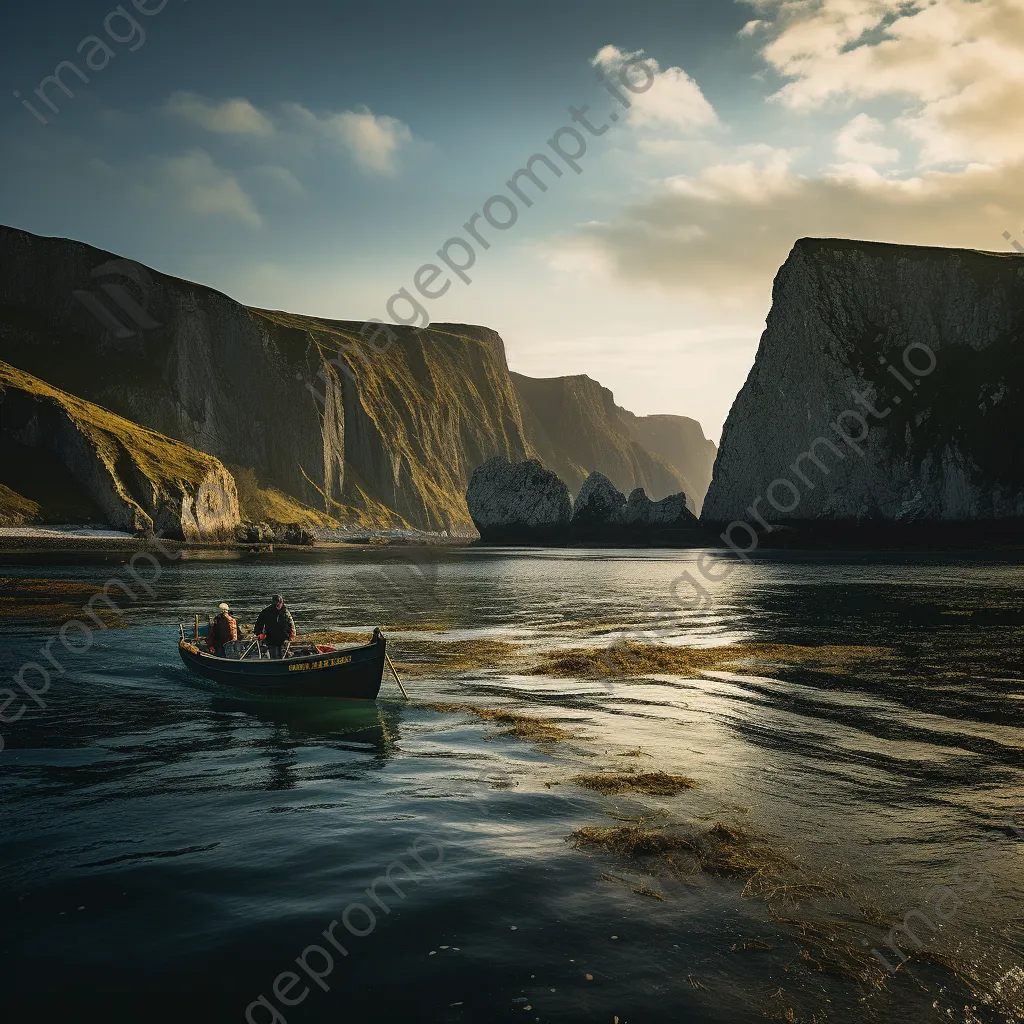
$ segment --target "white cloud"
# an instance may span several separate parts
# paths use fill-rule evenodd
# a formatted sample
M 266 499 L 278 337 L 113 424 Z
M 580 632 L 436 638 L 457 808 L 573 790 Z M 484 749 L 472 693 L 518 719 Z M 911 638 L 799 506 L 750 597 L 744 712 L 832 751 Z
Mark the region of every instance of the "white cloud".
M 834 146 L 836 155 L 843 160 L 871 166 L 897 162 L 900 158 L 900 150 L 893 148 L 885 147 L 871 140 L 884 132 L 886 126 L 880 121 L 863 113 L 850 120 L 837 134 Z
M 761 52 L 774 69 L 790 80 L 774 97 L 795 110 L 816 110 L 831 102 L 846 103 L 887 97 L 905 105 L 895 124 L 919 142 L 921 166 L 978 162 L 1005 163 L 1024 158 L 1024 105 L 1019 101 L 1024 82 L 1024 0 L 745 0 L 772 19 L 769 24 L 770 40 Z
M 749 21 L 742 27 L 738 34 L 743 37 L 753 36 L 766 23 L 758 19 Z
M 699 200 L 720 203 L 741 200 L 754 204 L 765 204 L 780 196 L 791 194 L 799 181 L 791 175 L 790 168 L 796 153 L 767 146 L 745 147 L 753 152 L 753 158 L 733 163 L 720 163 L 707 166 L 695 176 L 679 175 L 666 179 L 662 186 L 668 194 L 688 197 Z
M 690 133 L 718 124 L 717 114 L 695 81 L 680 67 L 671 67 L 661 70 L 657 61 L 645 55 L 643 50 L 624 52 L 613 45 L 606 45 L 599 50 L 591 60 L 592 65 L 600 68 L 613 78 L 613 85 L 631 101 L 628 119 L 633 126 L 655 129 L 669 129 Z M 621 71 L 635 87 L 643 87 L 652 72 L 655 80 L 645 92 L 635 94 L 617 80 Z M 643 71 L 645 65 L 649 70 L 648 75 Z M 632 62 L 636 62 L 633 68 L 627 66 Z
M 359 109 L 318 115 L 299 104 L 284 104 L 284 114 L 293 130 L 344 149 L 358 166 L 366 172 L 392 177 L 398 173 L 398 160 L 401 150 L 413 141 L 411 129 L 402 121 L 388 115 L 377 115 L 364 106 Z
M 357 166 L 365 172 L 391 177 L 398 173 L 400 152 L 414 140 L 408 124 L 390 115 L 376 114 L 366 107 L 316 114 L 298 103 L 282 103 L 272 112 L 261 110 L 244 98 L 215 101 L 194 93 L 176 92 L 165 103 L 162 109 L 211 132 L 251 136 L 280 143 L 285 139 L 292 149 L 307 148 L 314 143 L 326 143 L 344 150 Z
M 997 168 L 975 165 L 957 173 L 930 170 L 909 179 L 886 179 L 864 163 L 841 164 L 814 178 L 792 171 L 787 152 L 767 149 L 761 158 L 708 167 L 695 175 L 668 179 L 647 199 L 613 222 L 583 226 L 555 249 L 548 261 L 564 268 L 566 259 L 579 268 L 602 268 L 620 280 L 649 285 L 730 306 L 767 302 L 769 284 L 797 238 L 806 236 L 858 238 L 899 243 L 1010 250 L 1001 233 L 1018 223 L 1019 211 L 1024 208 L 1024 163 Z
M 137 193 L 150 201 L 173 205 L 185 212 L 204 215 L 216 214 L 236 219 L 252 227 L 262 227 L 262 219 L 253 202 L 234 175 L 217 165 L 210 155 L 203 150 L 195 149 L 178 156 L 152 158 L 142 167 L 147 183 L 137 186 Z
M 196 124 L 208 131 L 223 134 L 251 135 L 263 138 L 271 137 L 275 131 L 273 122 L 245 98 L 234 98 L 216 102 L 194 93 L 180 91 L 172 94 L 164 104 L 164 111 Z
M 347 149 L 357 165 L 366 171 L 392 177 L 397 173 L 397 158 L 401 148 L 412 141 L 412 132 L 405 123 L 389 115 L 376 115 L 365 106 L 357 111 L 349 110 L 327 116 L 319 121 L 326 135 L 335 139 Z

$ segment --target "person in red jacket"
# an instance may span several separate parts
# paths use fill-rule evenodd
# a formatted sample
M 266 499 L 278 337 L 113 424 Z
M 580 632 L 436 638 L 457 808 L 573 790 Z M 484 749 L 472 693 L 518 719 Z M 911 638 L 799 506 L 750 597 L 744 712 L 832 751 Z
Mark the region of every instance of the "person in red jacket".
M 210 632 L 210 638 L 211 644 L 217 657 L 224 657 L 226 643 L 238 641 L 238 631 L 237 620 L 230 615 L 230 609 L 228 603 L 220 603 L 219 608 L 220 614 L 214 619 Z

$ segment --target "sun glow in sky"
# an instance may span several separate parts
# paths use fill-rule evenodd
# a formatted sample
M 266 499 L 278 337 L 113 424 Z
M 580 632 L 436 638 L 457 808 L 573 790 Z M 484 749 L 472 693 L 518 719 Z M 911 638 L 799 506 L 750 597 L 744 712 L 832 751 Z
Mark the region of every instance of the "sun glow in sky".
M 550 142 L 562 126 L 577 129 L 587 145 L 576 170 L 555 155 L 560 176 L 540 167 L 547 191 L 525 185 L 533 203 L 518 202 L 514 224 L 503 231 L 478 220 L 473 265 L 425 305 L 432 320 L 483 323 L 503 334 L 512 368 L 537 377 L 584 372 L 612 389 L 619 403 L 639 413 L 669 412 L 695 416 L 715 439 L 750 366 L 770 303 L 773 277 L 797 237 L 828 235 L 1008 251 L 1024 234 L 1024 0 L 743 0 L 739 2 L 521 2 L 509 8 L 460 0 L 444 4 L 162 0 L 58 2 L 5 11 L 4 68 L 12 95 L 1 113 L 5 144 L 0 221 L 38 233 L 72 237 L 220 289 L 249 304 L 350 319 L 384 316 L 387 302 L 454 237 L 472 241 L 465 225 L 535 152 L 553 156 Z M 625 106 L 597 76 L 614 85 L 623 62 L 642 58 L 655 73 L 653 85 Z M 64 61 L 59 85 L 38 86 Z M 585 106 L 592 133 L 569 113 Z

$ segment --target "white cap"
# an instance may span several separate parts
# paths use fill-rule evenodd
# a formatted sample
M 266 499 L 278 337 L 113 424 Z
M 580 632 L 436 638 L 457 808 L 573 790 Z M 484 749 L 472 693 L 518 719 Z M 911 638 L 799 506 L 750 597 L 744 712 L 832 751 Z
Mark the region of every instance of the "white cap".
M 220 611 L 226 612 L 230 611 L 228 603 L 220 603 L 218 607 Z

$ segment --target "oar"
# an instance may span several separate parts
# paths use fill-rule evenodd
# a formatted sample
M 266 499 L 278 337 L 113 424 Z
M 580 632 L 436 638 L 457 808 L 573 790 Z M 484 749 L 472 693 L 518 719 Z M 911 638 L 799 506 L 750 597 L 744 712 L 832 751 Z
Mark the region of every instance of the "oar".
M 386 651 L 385 652 L 385 658 L 394 676 L 394 677 L 406 700 L 410 699 L 408 694 L 400 678 L 399 677 L 394 665 Z

